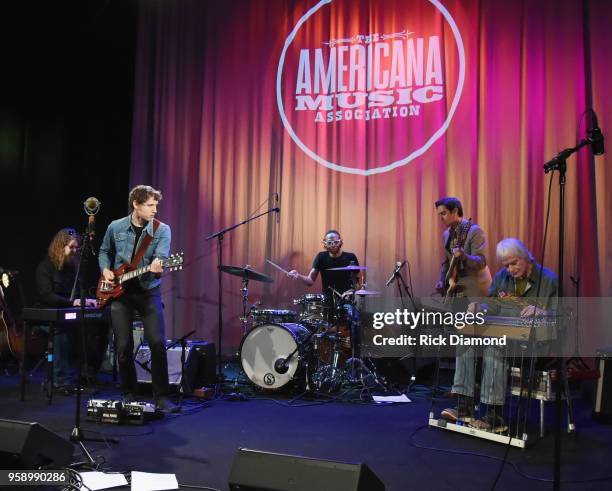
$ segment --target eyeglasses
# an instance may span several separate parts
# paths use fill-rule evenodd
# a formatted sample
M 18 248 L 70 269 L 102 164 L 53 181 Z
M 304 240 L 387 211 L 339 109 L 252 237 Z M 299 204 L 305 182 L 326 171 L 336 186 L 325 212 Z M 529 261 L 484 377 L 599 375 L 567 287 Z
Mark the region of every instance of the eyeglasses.
M 336 246 L 340 245 L 341 241 L 342 240 L 323 240 L 323 244 L 327 246 Z

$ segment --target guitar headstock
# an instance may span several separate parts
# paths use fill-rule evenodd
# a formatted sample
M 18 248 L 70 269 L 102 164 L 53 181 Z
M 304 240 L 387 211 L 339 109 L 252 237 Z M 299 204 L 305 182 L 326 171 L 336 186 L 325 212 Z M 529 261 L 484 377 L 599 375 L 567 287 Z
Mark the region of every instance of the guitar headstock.
M 469 218 L 469 219 L 461 224 L 461 231 L 459 236 L 458 247 L 463 247 L 467 239 L 468 234 L 470 229 L 471 229 L 473 222 L 472 223 L 472 218 Z
M 163 268 L 169 271 L 175 271 L 181 269 L 184 261 L 184 252 L 178 252 L 174 253 L 167 258 L 162 261 Z

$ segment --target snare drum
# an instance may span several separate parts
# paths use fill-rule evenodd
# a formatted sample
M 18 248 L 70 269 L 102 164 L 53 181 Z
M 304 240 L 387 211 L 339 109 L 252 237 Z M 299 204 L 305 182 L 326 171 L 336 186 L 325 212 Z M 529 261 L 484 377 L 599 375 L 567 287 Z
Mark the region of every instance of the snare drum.
M 298 299 L 294 300 L 294 305 L 301 305 L 302 311 L 299 317 L 301 321 L 311 321 L 315 320 L 322 321 L 327 321 L 331 310 L 329 303 L 325 295 L 323 294 L 304 294 Z
M 264 389 L 279 389 L 293 381 L 299 383 L 305 368 L 305 360 L 310 350 L 310 343 L 302 344 L 305 338 L 310 334 L 309 330 L 300 324 L 292 323 L 266 323 L 254 327 L 243 339 L 240 349 L 240 357 L 243 370 L 251 382 Z M 295 350 L 295 355 L 288 361 L 285 367 L 279 366 Z
M 254 308 L 250 311 L 253 318 L 253 324 L 255 325 L 267 323 L 276 323 L 280 324 L 285 323 L 292 323 L 298 320 L 298 315 L 295 311 L 278 309 L 264 309 Z

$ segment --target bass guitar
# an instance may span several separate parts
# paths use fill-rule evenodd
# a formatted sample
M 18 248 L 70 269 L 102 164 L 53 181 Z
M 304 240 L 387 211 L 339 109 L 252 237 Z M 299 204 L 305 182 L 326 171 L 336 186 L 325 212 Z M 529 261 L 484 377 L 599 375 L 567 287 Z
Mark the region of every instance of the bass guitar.
M 100 276 L 97 287 L 96 295 L 100 309 L 105 307 L 109 302 L 122 296 L 125 292 L 124 283 L 128 281 L 136 278 L 150 271 L 151 265 L 145 266 L 138 268 L 132 268 L 131 265 L 126 263 L 113 271 L 115 277 L 114 281 L 109 281 L 105 280 L 103 275 Z M 167 258 L 162 260 L 162 267 L 168 271 L 175 271 L 181 269 L 184 261 L 184 254 L 180 252 L 173 254 Z

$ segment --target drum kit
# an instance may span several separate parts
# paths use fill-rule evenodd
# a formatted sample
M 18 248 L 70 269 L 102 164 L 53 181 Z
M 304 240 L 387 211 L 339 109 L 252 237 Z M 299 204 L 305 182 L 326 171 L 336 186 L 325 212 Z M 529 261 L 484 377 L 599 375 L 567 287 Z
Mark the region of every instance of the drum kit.
M 243 372 L 256 389 L 271 390 L 287 389 L 293 391 L 332 392 L 353 384 L 364 384 L 366 378 L 370 377 L 379 383 L 373 367 L 369 367 L 359 356 L 360 310 L 358 306 L 359 300 L 380 293 L 356 287 L 342 294 L 332 289 L 329 294 L 305 294 L 292 302 L 300 311 L 254 307 L 248 308 L 248 280 L 270 283 L 274 281 L 270 276 L 247 267 L 221 266 L 220 270 L 228 274 L 242 278 L 242 288 L 243 310 L 241 320 L 243 324 L 243 337 L 240 345 L 239 356 Z M 364 266 L 348 265 L 333 270 L 352 272 L 367 270 Z

